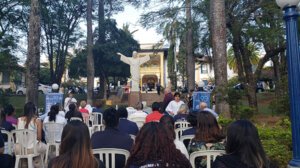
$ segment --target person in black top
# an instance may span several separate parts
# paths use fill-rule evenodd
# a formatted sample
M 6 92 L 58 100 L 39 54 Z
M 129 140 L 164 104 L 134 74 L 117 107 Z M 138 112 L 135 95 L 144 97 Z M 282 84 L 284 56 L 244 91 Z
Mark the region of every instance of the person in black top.
M 69 106 L 69 110 L 66 114 L 65 117 L 69 123 L 71 121 L 69 120 L 73 117 L 76 117 L 81 118 L 82 122 L 83 120 L 83 118 L 81 112 L 79 112 L 78 113 L 77 108 L 75 104 L 70 104 Z
M 1 129 L 5 130 L 10 132 L 11 131 L 15 129 L 11 123 L 6 121 L 6 115 L 7 115 L 4 110 L 0 110 L 1 114 L 0 125 Z M 4 141 L 7 142 L 7 136 L 6 134 L 2 134 Z
M 127 120 L 128 114 L 128 112 L 126 108 L 125 107 L 121 107 L 116 111 L 118 111 L 120 118 L 118 128 L 119 131 L 125 133 L 133 135 L 137 136 L 136 135 L 139 129 L 138 128 L 137 124 L 134 122 Z
M 273 168 L 274 166 L 268 160 L 261 143 L 259 137 L 258 132 L 256 128 L 250 121 L 246 120 L 238 120 L 229 125 L 227 133 L 227 142 L 225 148 L 227 154 L 222 156 L 218 156 L 214 162 L 212 168 L 252 168 Z
M 118 128 L 119 120 L 119 115 L 116 109 L 112 108 L 109 108 L 104 111 L 103 120 L 104 118 L 103 124 L 106 126 L 104 131 L 100 131 L 96 132 L 92 135 L 91 140 L 92 147 L 93 149 L 110 148 L 124 149 L 125 150 L 130 151 L 131 148 L 133 144 L 133 141 L 129 135 L 125 133 L 120 132 L 117 128 Z M 116 168 L 123 168 L 125 163 L 125 158 L 121 157 L 122 156 L 117 156 L 116 159 Z
M 75 121 L 70 121 L 64 128 L 62 134 L 62 139 L 60 147 L 59 156 L 51 160 L 48 165 L 48 168 L 102 168 L 104 167 L 103 163 L 95 158 L 92 152 L 88 127 L 82 122 L 77 120 L 73 120 Z
M 14 162 L 12 156 L 11 156 L 7 154 L 3 154 L 4 152 L 4 140 L 2 136 L 3 134 L 1 133 L 1 129 L 0 131 L 0 167 L 3 168 L 13 168 L 14 166 Z

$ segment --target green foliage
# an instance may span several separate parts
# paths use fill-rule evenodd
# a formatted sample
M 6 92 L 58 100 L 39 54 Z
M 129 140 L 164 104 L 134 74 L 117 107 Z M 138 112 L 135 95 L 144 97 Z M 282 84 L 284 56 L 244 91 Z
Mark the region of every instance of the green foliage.
M 79 77 L 85 77 L 87 73 L 86 71 L 87 55 L 87 50 L 85 49 L 83 50 L 78 50 L 75 52 L 76 56 L 72 59 L 69 66 L 69 70 L 68 73 L 69 77 L 75 79 L 79 79 Z
M 281 168 L 285 168 L 288 163 L 292 158 L 292 141 L 291 124 L 289 120 L 288 119 L 284 119 L 280 121 L 273 127 L 267 126 L 257 126 L 258 132 L 263 146 L 266 153 L 272 164 L 276 165 Z
M 239 116 L 239 120 L 240 119 L 252 120 L 253 116 L 254 116 L 255 110 L 254 108 L 246 107 L 242 107 L 238 109 L 239 113 L 238 112 Z
M 9 104 L 8 97 L 9 95 L 5 93 L 0 93 L 0 107 L 2 107 L 3 109 L 4 106 Z
M 223 132 L 226 133 L 227 131 L 227 129 L 230 124 L 236 120 L 234 119 L 230 119 L 226 118 L 222 115 L 220 115 L 218 120 L 218 124 L 222 126 Z
M 50 69 L 48 68 L 40 68 L 40 77 L 39 79 L 40 83 L 45 84 L 52 84 L 52 82 L 50 76 Z
M 282 114 L 286 116 L 290 116 L 290 108 L 289 95 L 287 94 L 284 95 L 277 98 L 275 98 L 270 102 L 269 107 L 272 111 L 272 115 L 281 114 Z

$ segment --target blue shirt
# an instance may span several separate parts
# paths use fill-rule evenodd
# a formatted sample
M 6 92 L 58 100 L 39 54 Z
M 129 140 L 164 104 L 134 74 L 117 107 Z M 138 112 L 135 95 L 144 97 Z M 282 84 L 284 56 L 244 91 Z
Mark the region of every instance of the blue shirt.
M 136 135 L 139 130 L 136 123 L 128 120 L 124 118 L 121 118 L 118 126 L 118 130 L 121 132 L 133 135 L 137 136 Z

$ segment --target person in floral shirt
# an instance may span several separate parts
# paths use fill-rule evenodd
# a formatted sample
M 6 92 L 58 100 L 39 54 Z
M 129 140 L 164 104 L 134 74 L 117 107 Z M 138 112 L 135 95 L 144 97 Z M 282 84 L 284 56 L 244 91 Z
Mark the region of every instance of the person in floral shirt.
M 201 113 L 200 111 L 197 117 L 197 129 L 195 134 L 195 138 L 192 139 L 189 144 L 188 149 L 189 154 L 190 154 L 197 151 L 212 150 L 225 150 L 225 136 L 219 126 L 216 119 L 211 113 L 206 111 L 202 111 Z M 206 157 L 197 157 L 195 161 L 198 168 L 206 167 Z

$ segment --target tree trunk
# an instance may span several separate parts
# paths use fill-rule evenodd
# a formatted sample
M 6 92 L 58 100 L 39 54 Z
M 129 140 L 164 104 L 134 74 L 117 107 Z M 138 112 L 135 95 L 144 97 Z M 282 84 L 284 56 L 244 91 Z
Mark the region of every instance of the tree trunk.
M 257 115 L 258 111 L 257 98 L 256 93 L 257 81 L 255 80 L 251 81 L 249 81 L 249 83 L 247 87 L 246 86 L 247 90 L 248 102 L 250 107 L 255 109 Z
M 37 0 L 31 0 L 31 7 L 29 25 L 28 47 L 28 51 L 26 63 L 26 102 L 31 102 L 38 106 L 38 87 L 39 80 L 40 58 L 40 37 L 41 33 L 40 20 L 40 14 L 39 1 Z
M 216 112 L 219 113 L 225 114 L 225 117 L 230 118 L 229 104 L 228 104 L 226 100 L 228 97 L 228 95 L 226 91 L 227 87 L 227 63 L 226 40 L 226 30 L 225 7 L 225 1 L 215 0 L 210 0 L 210 19 L 211 25 L 212 43 L 214 67 L 215 82 L 216 90 Z
M 105 18 L 104 11 L 104 0 L 99 0 L 98 15 L 98 31 L 99 35 L 98 42 L 102 44 L 105 42 L 105 38 L 104 23 Z
M 195 87 L 195 62 L 193 52 L 194 52 L 193 41 L 193 30 L 191 14 L 191 0 L 186 0 L 186 15 L 187 29 L 186 36 L 187 42 L 186 40 L 187 45 L 186 49 L 187 65 L 187 76 L 188 90 L 194 89 Z
M 87 43 L 88 47 L 87 60 L 87 103 L 91 105 L 93 105 L 93 96 L 94 78 L 94 61 L 92 47 L 93 49 L 93 44 L 92 25 L 92 0 L 87 0 Z

